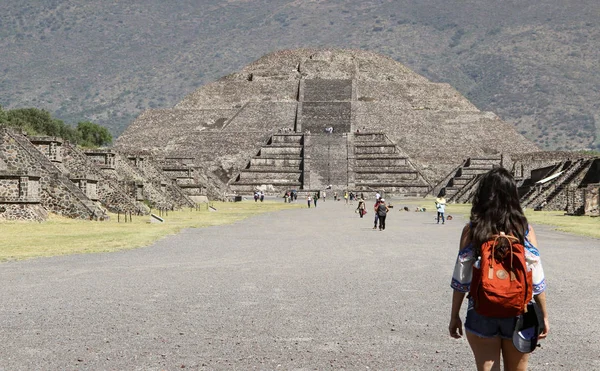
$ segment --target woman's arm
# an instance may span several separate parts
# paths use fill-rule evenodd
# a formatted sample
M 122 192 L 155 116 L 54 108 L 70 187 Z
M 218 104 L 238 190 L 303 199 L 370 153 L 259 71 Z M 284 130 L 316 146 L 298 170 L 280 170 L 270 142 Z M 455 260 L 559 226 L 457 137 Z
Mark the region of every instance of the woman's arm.
M 545 327 L 543 332 L 539 335 L 539 339 L 543 339 L 547 337 L 549 330 L 549 323 L 547 310 L 546 305 L 546 296 L 545 292 L 543 292 L 539 294 L 534 296 L 534 298 L 540 309 L 542 313 L 544 323 Z
M 549 330 L 549 324 L 547 308 L 546 303 L 546 296 L 545 291 L 537 295 L 534 295 L 534 299 L 540 308 L 542 314 L 545 327 L 544 331 L 539 335 L 539 339 L 543 339 L 547 337 Z M 530 225 L 529 232 L 527 237 L 530 243 L 535 247 L 539 249 L 536 235 L 534 229 Z
M 461 338 L 463 334 L 462 323 L 460 316 L 460 309 L 466 293 L 454 290 L 453 293 L 452 299 L 451 316 L 449 326 L 449 332 L 451 337 L 456 338 Z M 460 240 L 459 247 L 459 251 L 463 249 L 469 242 L 469 227 L 467 224 L 463 229 Z
M 451 337 L 456 338 L 461 338 L 463 334 L 462 323 L 459 315 L 461 306 L 464 299 L 465 293 L 454 290 L 453 292 L 452 303 L 451 316 L 449 326 L 449 332 Z
M 538 243 L 536 235 L 534 230 L 532 226 L 529 226 L 529 231 L 527 237 L 527 238 L 532 245 L 537 248 L 538 248 Z

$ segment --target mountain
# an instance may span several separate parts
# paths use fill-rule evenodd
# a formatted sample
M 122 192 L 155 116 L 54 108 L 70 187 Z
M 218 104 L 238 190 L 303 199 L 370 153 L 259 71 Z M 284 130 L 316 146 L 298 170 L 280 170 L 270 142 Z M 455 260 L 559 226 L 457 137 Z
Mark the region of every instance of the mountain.
M 501 118 L 515 125 L 518 131 L 544 149 L 600 149 L 600 20 L 600 3 L 596 0 L 577 0 L 568 2 L 545 0 L 526 2 L 480 0 L 371 1 L 230 0 L 226 1 L 117 1 L 49 0 L 27 1 L 4 0 L 0 5 L 0 103 L 4 108 L 29 107 L 44 108 L 68 122 L 91 120 L 109 128 L 117 136 L 146 108 L 169 108 L 200 86 L 232 72 L 271 51 L 302 47 L 358 48 L 384 54 L 400 62 L 432 81 L 449 83 L 480 109 L 497 113 Z

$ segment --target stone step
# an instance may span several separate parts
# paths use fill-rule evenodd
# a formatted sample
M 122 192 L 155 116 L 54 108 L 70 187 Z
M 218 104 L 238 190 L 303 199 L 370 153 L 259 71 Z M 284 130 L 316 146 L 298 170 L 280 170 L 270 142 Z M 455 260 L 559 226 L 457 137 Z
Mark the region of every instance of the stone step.
M 407 158 L 378 158 L 366 159 L 362 158 L 360 159 L 356 159 L 356 164 L 355 169 L 357 170 L 361 169 L 365 169 L 377 167 L 408 167 Z
M 264 172 L 262 171 L 243 171 L 239 173 L 238 181 L 256 181 L 273 182 L 282 181 L 286 182 L 293 181 L 300 181 L 302 176 L 302 172 L 300 171 L 281 172 L 273 171 Z
M 459 191 L 461 189 L 457 187 L 445 187 L 446 196 L 447 195 L 453 195 Z
M 416 172 L 412 173 L 392 173 L 370 174 L 356 174 L 355 180 L 357 181 L 390 182 L 403 182 L 407 180 L 415 180 L 419 178 L 419 174 Z
M 255 173 L 259 174 L 276 173 L 280 173 L 284 174 L 291 173 L 299 174 L 302 173 L 302 170 L 296 169 L 274 168 L 273 166 L 273 168 L 257 169 L 252 168 L 248 169 L 244 169 L 239 173 Z
M 376 143 L 368 143 L 364 144 L 359 142 L 360 143 L 356 143 L 355 141 L 355 147 L 358 148 L 377 147 L 394 147 L 395 149 L 395 144 L 388 143 L 384 142 Z
M 418 172 L 408 167 L 401 169 L 395 167 L 390 169 L 380 168 L 375 168 L 355 169 L 355 173 L 358 174 L 368 175 L 371 174 L 418 174 Z
M 272 166 L 279 167 L 283 166 L 284 167 L 295 167 L 299 168 L 303 162 L 302 158 L 274 158 L 254 157 L 250 162 L 251 168 Z
M 258 165 L 254 165 L 244 170 L 260 171 L 265 172 L 282 172 L 301 171 L 302 169 L 303 168 L 299 165 L 295 166 L 282 166 L 264 165 L 266 166 Z
M 465 177 L 469 176 L 472 177 L 476 175 L 482 174 L 487 172 L 492 169 L 492 167 L 485 169 L 487 168 L 475 167 L 463 167 L 461 170 L 462 176 Z
M 408 158 L 405 156 L 400 155 L 397 153 L 391 153 L 389 154 L 360 154 L 355 156 L 356 161 L 357 160 L 363 160 L 382 159 L 402 159 L 406 161 Z
M 470 182 L 474 177 L 474 176 L 467 177 L 463 176 L 461 177 L 457 177 L 453 178 L 452 183 L 455 186 L 463 186 Z
M 358 156 L 362 155 L 377 154 L 379 155 L 384 154 L 392 155 L 390 154 L 397 154 L 396 147 L 393 145 L 381 145 L 377 146 L 355 146 L 354 154 Z
M 276 154 L 260 155 L 254 158 L 255 159 L 276 160 L 302 160 L 302 154 L 293 154 L 285 153 L 283 154 Z
M 253 181 L 246 180 L 242 181 L 237 181 L 233 183 L 231 183 L 231 186 L 253 186 L 257 187 L 263 185 L 281 186 L 292 187 L 300 188 L 302 184 L 301 182 L 297 181 L 274 181 L 270 182 L 260 181 Z
M 286 155 L 301 156 L 303 148 L 301 147 L 273 147 L 267 146 L 269 147 L 263 147 L 261 148 L 259 157 L 282 156 Z
M 303 135 L 299 134 L 277 134 L 272 136 L 271 140 L 271 144 L 275 144 L 288 143 L 292 144 L 302 145 L 303 141 Z
M 495 165 L 500 165 L 501 161 L 501 160 L 500 156 L 496 159 L 492 158 L 488 159 L 484 159 L 480 158 L 475 159 L 471 158 L 469 162 L 469 167 L 488 167 L 490 168 Z
M 303 146 L 302 144 L 296 143 L 281 142 L 279 143 L 272 143 L 267 146 L 261 147 L 264 148 L 284 148 L 293 147 L 302 148 Z
M 377 188 L 382 187 L 389 187 L 414 188 L 418 188 L 429 189 L 429 185 L 425 183 L 420 183 L 398 182 L 360 182 L 356 181 L 356 186 L 367 187 Z
M 382 133 L 356 133 L 355 132 L 354 137 L 355 144 L 359 144 L 373 142 L 385 142 L 386 138 L 384 134 Z

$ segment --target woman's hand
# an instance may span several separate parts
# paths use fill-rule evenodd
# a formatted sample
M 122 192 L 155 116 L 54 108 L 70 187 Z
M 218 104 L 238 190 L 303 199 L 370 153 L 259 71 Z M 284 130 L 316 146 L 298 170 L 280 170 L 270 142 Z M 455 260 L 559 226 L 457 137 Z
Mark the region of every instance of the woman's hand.
M 458 317 L 452 317 L 450 321 L 449 328 L 449 332 L 451 337 L 458 339 L 462 337 L 463 333 L 463 328 L 461 319 Z
M 542 333 L 538 336 L 538 339 L 544 339 L 547 337 L 549 330 L 549 322 L 547 317 L 543 319 L 544 323 L 544 329 Z

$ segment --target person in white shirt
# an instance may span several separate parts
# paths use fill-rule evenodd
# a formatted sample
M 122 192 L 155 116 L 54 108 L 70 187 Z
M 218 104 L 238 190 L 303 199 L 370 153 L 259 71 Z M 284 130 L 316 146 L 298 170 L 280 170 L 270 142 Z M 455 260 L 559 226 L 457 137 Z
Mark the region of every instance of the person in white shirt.
M 442 224 L 445 224 L 445 212 L 446 200 L 443 196 L 439 196 L 441 197 L 436 198 L 435 205 L 436 205 L 437 213 L 437 223 L 438 225 L 440 221 L 440 217 L 442 220 Z

